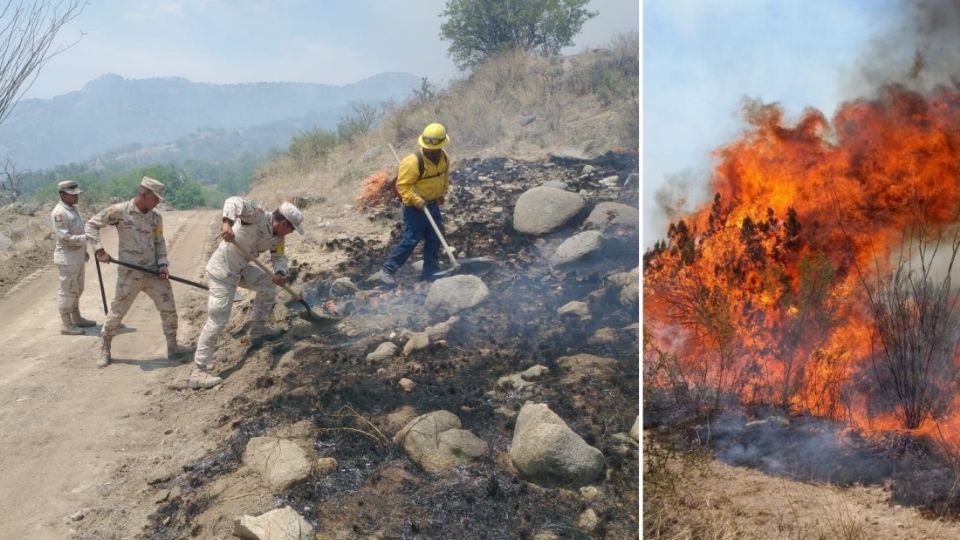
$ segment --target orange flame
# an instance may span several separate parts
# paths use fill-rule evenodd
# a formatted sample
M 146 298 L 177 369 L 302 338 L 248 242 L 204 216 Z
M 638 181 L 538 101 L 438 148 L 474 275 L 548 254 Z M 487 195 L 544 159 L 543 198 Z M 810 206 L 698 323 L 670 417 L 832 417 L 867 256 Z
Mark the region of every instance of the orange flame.
M 847 419 L 862 427 L 896 425 L 889 411 L 871 412 L 857 376 L 868 369 L 873 332 L 856 269 L 877 269 L 900 246 L 904 229 L 918 221 L 934 226 L 956 223 L 960 206 L 960 93 L 945 88 L 924 96 L 896 86 L 886 88 L 877 100 L 845 103 L 830 122 L 818 110 L 808 109 L 794 125 L 787 125 L 779 106 L 750 103 L 744 109 L 751 128 L 736 141 L 715 151 L 717 164 L 709 185 L 717 198 L 671 226 L 667 237 L 644 256 L 644 320 L 648 337 L 677 358 L 677 375 L 691 388 L 717 387 L 738 392 L 743 401 L 780 404 L 794 411 Z M 943 421 L 960 428 L 960 397 Z M 932 430 L 928 422 L 919 430 Z
M 357 201 L 359 210 L 364 211 L 370 208 L 378 208 L 385 207 L 393 203 L 395 198 L 391 181 L 393 177 L 389 171 L 385 169 L 377 171 L 372 174 L 364 181 L 362 192 L 354 199 Z

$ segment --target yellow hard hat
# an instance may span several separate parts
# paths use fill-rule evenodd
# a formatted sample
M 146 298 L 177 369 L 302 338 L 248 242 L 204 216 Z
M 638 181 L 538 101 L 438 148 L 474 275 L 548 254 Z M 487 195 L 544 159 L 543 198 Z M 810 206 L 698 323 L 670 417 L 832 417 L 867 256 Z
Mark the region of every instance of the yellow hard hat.
M 428 149 L 439 149 L 445 146 L 451 140 L 445 128 L 441 123 L 431 123 L 425 127 L 418 140 L 419 145 L 423 148 Z

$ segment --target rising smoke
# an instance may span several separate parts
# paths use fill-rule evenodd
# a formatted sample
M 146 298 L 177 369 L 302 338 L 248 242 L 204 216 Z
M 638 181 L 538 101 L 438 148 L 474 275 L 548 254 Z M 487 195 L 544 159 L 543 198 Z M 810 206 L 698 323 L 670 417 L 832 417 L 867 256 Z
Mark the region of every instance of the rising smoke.
M 881 30 L 860 62 L 859 70 L 854 75 L 851 91 L 860 91 L 859 96 L 872 97 L 878 89 L 891 84 L 898 84 L 915 91 L 928 92 L 939 86 L 946 85 L 956 89 L 960 87 L 960 0 L 899 0 L 894 5 L 893 25 L 887 29 Z

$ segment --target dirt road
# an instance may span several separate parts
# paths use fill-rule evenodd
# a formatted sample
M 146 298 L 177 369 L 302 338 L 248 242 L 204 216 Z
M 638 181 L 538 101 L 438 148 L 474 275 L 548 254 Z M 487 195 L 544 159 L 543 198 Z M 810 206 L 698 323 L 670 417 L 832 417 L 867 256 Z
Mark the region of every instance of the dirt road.
M 170 383 L 187 376 L 190 366 L 167 360 L 158 312 L 146 295 L 141 295 L 123 321 L 127 329 L 113 341 L 114 363 L 102 370 L 94 366 L 99 349 L 99 326 L 87 330 L 87 336 L 60 336 L 56 306 L 57 274 L 52 264 L 26 278 L 0 300 L 0 520 L 0 538 L 63 539 L 75 534 L 77 526 L 99 519 L 118 538 L 128 538 L 139 531 L 125 530 L 143 521 L 154 505 L 137 504 L 133 494 L 144 491 L 144 475 L 204 452 L 204 442 L 189 425 L 189 406 L 171 406 Z M 164 217 L 172 273 L 200 282 L 217 211 L 165 212 Z M 86 268 L 85 291 L 81 299 L 81 313 L 102 323 L 104 318 L 95 266 L 91 259 Z M 181 316 L 180 336 L 194 335 L 182 307 L 201 305 L 205 292 L 175 283 L 173 287 Z M 113 297 L 117 265 L 103 265 L 108 301 Z M 116 230 L 110 227 L 104 237 L 109 253 L 116 255 Z M 196 398 L 189 392 L 181 392 L 180 402 Z

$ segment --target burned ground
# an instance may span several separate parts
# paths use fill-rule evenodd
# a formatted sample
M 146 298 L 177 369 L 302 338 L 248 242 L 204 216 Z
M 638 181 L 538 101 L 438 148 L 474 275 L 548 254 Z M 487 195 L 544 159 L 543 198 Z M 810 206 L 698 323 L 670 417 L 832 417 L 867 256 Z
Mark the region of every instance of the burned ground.
M 645 426 L 662 442 L 685 451 L 708 449 L 720 461 L 729 465 L 757 469 L 767 474 L 804 482 L 823 483 L 846 487 L 857 486 L 876 486 L 888 489 L 892 503 L 916 508 L 930 517 L 952 519 L 960 518 L 960 493 L 957 488 L 958 470 L 943 446 L 934 438 L 902 432 L 865 433 L 844 423 L 808 416 L 789 417 L 773 407 L 731 407 L 713 419 L 698 417 L 661 390 L 645 394 Z
M 233 399 L 218 422 L 234 429 L 229 441 L 159 487 L 178 487 L 181 493 L 159 507 L 145 536 L 156 540 L 211 535 L 196 518 L 219 503 L 208 488 L 219 478 L 238 471 L 246 441 L 274 429 L 308 420 L 313 428 L 312 443 L 317 455 L 335 457 L 339 465 L 333 474 L 318 476 L 277 496 L 270 507 L 290 505 L 323 531 L 339 531 L 343 537 L 438 538 L 524 538 L 546 530 L 564 538 L 637 537 L 639 472 L 636 448 L 613 436 L 628 430 L 636 417 L 639 380 L 637 308 L 623 307 L 604 277 L 638 267 L 639 257 L 637 231 L 611 235 L 601 254 L 573 269 L 561 271 L 548 267 L 542 256 L 571 234 L 596 202 L 626 198 L 636 205 L 636 189 L 620 185 L 637 168 L 636 155 L 611 153 L 591 161 L 557 158 L 539 163 L 496 159 L 464 161 L 451 173 L 452 187 L 445 216 L 448 241 L 466 255 L 497 258 L 499 266 L 481 277 L 491 290 L 486 302 L 464 313 L 443 342 L 409 357 L 374 365 L 364 357 L 396 329 L 419 330 L 436 321 L 423 308 L 426 287 L 413 284 L 415 273 L 406 264 L 397 290 L 364 290 L 334 307 L 349 315 L 337 327 L 319 330 L 297 322 L 284 339 L 244 353 L 244 362 L 257 361 L 276 367 L 280 357 L 293 368 L 274 370 L 252 382 L 256 391 Z M 601 518 L 601 527 L 588 535 L 574 524 L 588 502 L 574 489 L 546 489 L 519 479 L 506 458 L 512 435 L 515 412 L 528 400 L 546 403 L 590 444 L 602 450 L 608 464 L 600 498 L 589 503 Z M 421 414 L 440 409 L 457 413 L 465 427 L 489 444 L 492 451 L 482 462 L 437 476 L 423 472 L 389 439 L 395 430 L 385 418 L 405 405 Z M 346 275 L 358 283 L 375 270 L 400 234 L 395 208 L 386 208 L 369 215 L 375 227 L 394 226 L 389 244 L 373 237 L 331 239 L 317 249 L 343 250 L 347 256 L 336 268 L 325 268 L 295 259 L 297 281 L 319 298 L 334 278 Z M 586 198 L 585 211 L 562 230 L 540 239 L 515 233 L 511 224 L 514 202 L 523 191 L 549 180 L 560 180 Z M 612 376 L 582 380 L 566 379 L 556 360 L 583 352 L 616 360 Z M 551 374 L 530 389 L 493 391 L 497 379 L 536 364 L 548 366 Z M 560 320 L 556 309 L 573 299 L 589 302 L 593 317 L 587 321 Z M 615 340 L 596 344 L 590 339 L 599 328 L 614 329 Z M 407 394 L 396 387 L 400 376 L 414 380 L 417 389 Z M 615 187 L 599 181 L 614 174 L 620 179 Z M 582 175 L 587 163 L 596 170 Z

